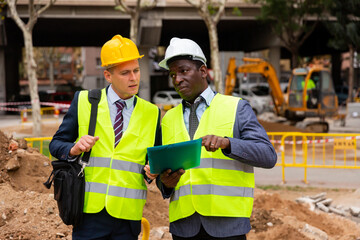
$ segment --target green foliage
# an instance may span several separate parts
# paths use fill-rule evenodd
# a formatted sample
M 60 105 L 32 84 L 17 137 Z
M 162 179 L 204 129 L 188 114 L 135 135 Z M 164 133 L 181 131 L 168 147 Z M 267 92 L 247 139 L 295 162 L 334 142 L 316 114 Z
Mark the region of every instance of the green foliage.
M 0 21 L 3 21 L 5 18 L 5 9 L 7 2 L 6 4 L 6 0 L 0 0 Z
M 234 7 L 236 8 L 233 8 L 232 14 L 238 16 L 242 16 L 242 12 L 238 7 Z
M 360 0 L 333 0 L 333 1 L 330 7 L 330 12 L 332 16 L 336 17 L 336 21 L 327 22 L 326 25 L 333 38 L 329 40 L 328 45 L 336 49 L 342 50 L 346 50 L 350 44 L 353 46 L 355 50 L 359 50 L 360 46 L 360 19 L 359 21 L 360 13 Z
M 298 55 L 299 49 L 303 43 L 315 29 L 316 25 L 323 16 L 329 4 L 333 0 L 254 0 L 250 0 L 252 3 L 261 4 L 261 11 L 257 19 L 262 22 L 270 26 L 274 34 L 278 36 L 284 45 L 292 54 L 292 67 L 296 67 L 299 66 L 299 57 Z
M 307 22 L 306 18 L 309 16 L 321 17 L 325 8 L 328 4 L 327 0 L 306 0 L 302 1 L 292 0 L 251 0 L 255 3 L 259 3 L 262 5 L 260 14 L 258 17 L 258 19 L 264 22 L 272 24 L 274 31 L 277 35 L 281 35 L 285 33 L 289 34 L 301 31 L 305 32 L 310 29 L 306 23 Z
M 208 6 L 208 10 L 210 14 L 210 15 L 214 15 L 218 12 L 219 8 L 220 7 L 210 4 Z

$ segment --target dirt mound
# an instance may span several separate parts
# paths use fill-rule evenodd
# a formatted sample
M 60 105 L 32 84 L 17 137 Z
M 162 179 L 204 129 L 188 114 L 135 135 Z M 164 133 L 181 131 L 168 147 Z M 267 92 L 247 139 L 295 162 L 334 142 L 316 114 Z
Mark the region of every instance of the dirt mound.
M 50 159 L 39 153 L 37 149 L 32 148 L 28 148 L 24 139 L 17 140 L 9 138 L 0 130 L 0 174 L 1 172 L 0 182 L 9 182 L 12 187 L 16 190 L 21 190 L 23 191 L 28 190 L 40 192 L 50 192 L 42 184 L 50 173 L 51 172 Z
M 305 206 L 290 200 L 284 200 L 277 194 L 271 194 L 257 188 L 255 192 L 254 209 L 251 218 L 252 229 L 248 236 L 248 239 L 290 239 L 294 240 L 321 239 L 331 239 L 354 240 L 360 238 L 360 229 L 359 224 L 345 218 L 333 214 L 329 214 L 319 211 L 311 211 Z
M 53 188 L 47 190 L 42 183 L 46 181 L 51 171 L 50 161 L 36 150 L 31 148 L 26 148 L 21 140 L 12 139 L 1 131 L 0 133 L 0 240 L 7 239 L 51 240 L 56 239 L 71 239 L 72 227 L 64 225 L 59 217 L 56 202 L 53 197 Z M 282 239 L 302 240 L 319 239 L 328 239 L 351 240 L 360 239 L 360 226 L 354 222 L 342 217 L 332 214 L 328 214 L 318 211 L 311 211 L 306 207 L 286 198 L 282 195 L 270 193 L 256 188 L 253 213 L 251 217 L 252 230 L 248 235 L 248 240 L 259 240 L 265 239 L 269 240 Z M 144 211 L 144 217 L 151 223 L 151 230 L 150 239 L 172 239 L 168 231 L 168 200 L 163 199 L 154 182 L 153 183 L 148 186 L 148 196 Z M 12 144 L 17 143 L 19 149 L 10 151 Z M 13 163 L 17 161 L 19 166 Z M 284 190 L 282 194 L 288 194 Z

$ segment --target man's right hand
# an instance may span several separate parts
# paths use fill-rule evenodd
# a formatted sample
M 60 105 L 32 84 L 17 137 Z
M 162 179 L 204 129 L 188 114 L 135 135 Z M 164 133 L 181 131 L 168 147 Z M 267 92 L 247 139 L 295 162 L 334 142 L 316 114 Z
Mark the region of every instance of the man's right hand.
M 81 153 L 90 151 L 90 150 L 100 138 L 97 136 L 94 137 L 89 135 L 83 135 L 79 140 L 71 149 L 69 155 L 72 156 L 76 156 L 81 154 Z
M 161 172 L 160 178 L 161 182 L 166 186 L 164 187 L 171 188 L 175 188 L 180 178 L 185 172 L 185 170 L 184 169 L 180 169 L 174 172 L 171 171 L 171 169 L 167 169 L 167 170 L 162 173 Z

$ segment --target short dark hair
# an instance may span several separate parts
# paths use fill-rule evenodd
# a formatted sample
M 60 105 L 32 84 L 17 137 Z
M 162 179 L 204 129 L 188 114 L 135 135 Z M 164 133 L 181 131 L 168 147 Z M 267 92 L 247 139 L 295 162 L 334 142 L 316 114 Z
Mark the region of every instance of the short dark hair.
M 206 65 L 201 61 L 197 60 L 193 60 L 193 56 L 191 55 L 178 55 L 180 56 L 176 56 L 171 58 L 167 60 L 167 65 L 168 65 L 177 60 L 189 60 L 193 61 L 198 69 L 203 65 Z

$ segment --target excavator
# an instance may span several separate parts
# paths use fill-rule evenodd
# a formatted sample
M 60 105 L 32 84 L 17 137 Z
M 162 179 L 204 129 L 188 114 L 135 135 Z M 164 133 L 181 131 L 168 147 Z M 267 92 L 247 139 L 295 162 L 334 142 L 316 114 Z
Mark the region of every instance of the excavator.
M 332 79 L 329 70 L 324 67 L 319 65 L 315 65 L 305 68 L 297 68 L 293 69 L 288 85 L 286 94 L 282 92 L 279 80 L 273 67 L 269 62 L 259 58 L 243 58 L 244 65 L 236 66 L 236 60 L 234 57 L 229 60 L 227 71 L 225 86 L 225 94 L 230 95 L 233 93 L 236 82 L 236 77 L 237 73 L 254 73 L 261 74 L 268 82 L 272 99 L 274 104 L 275 112 L 278 116 L 284 117 L 293 124 L 312 132 L 328 132 L 329 125 L 324 118 L 329 117 L 336 116 L 338 112 L 338 101 L 335 92 Z M 302 121 L 306 118 L 319 118 L 319 121 Z

